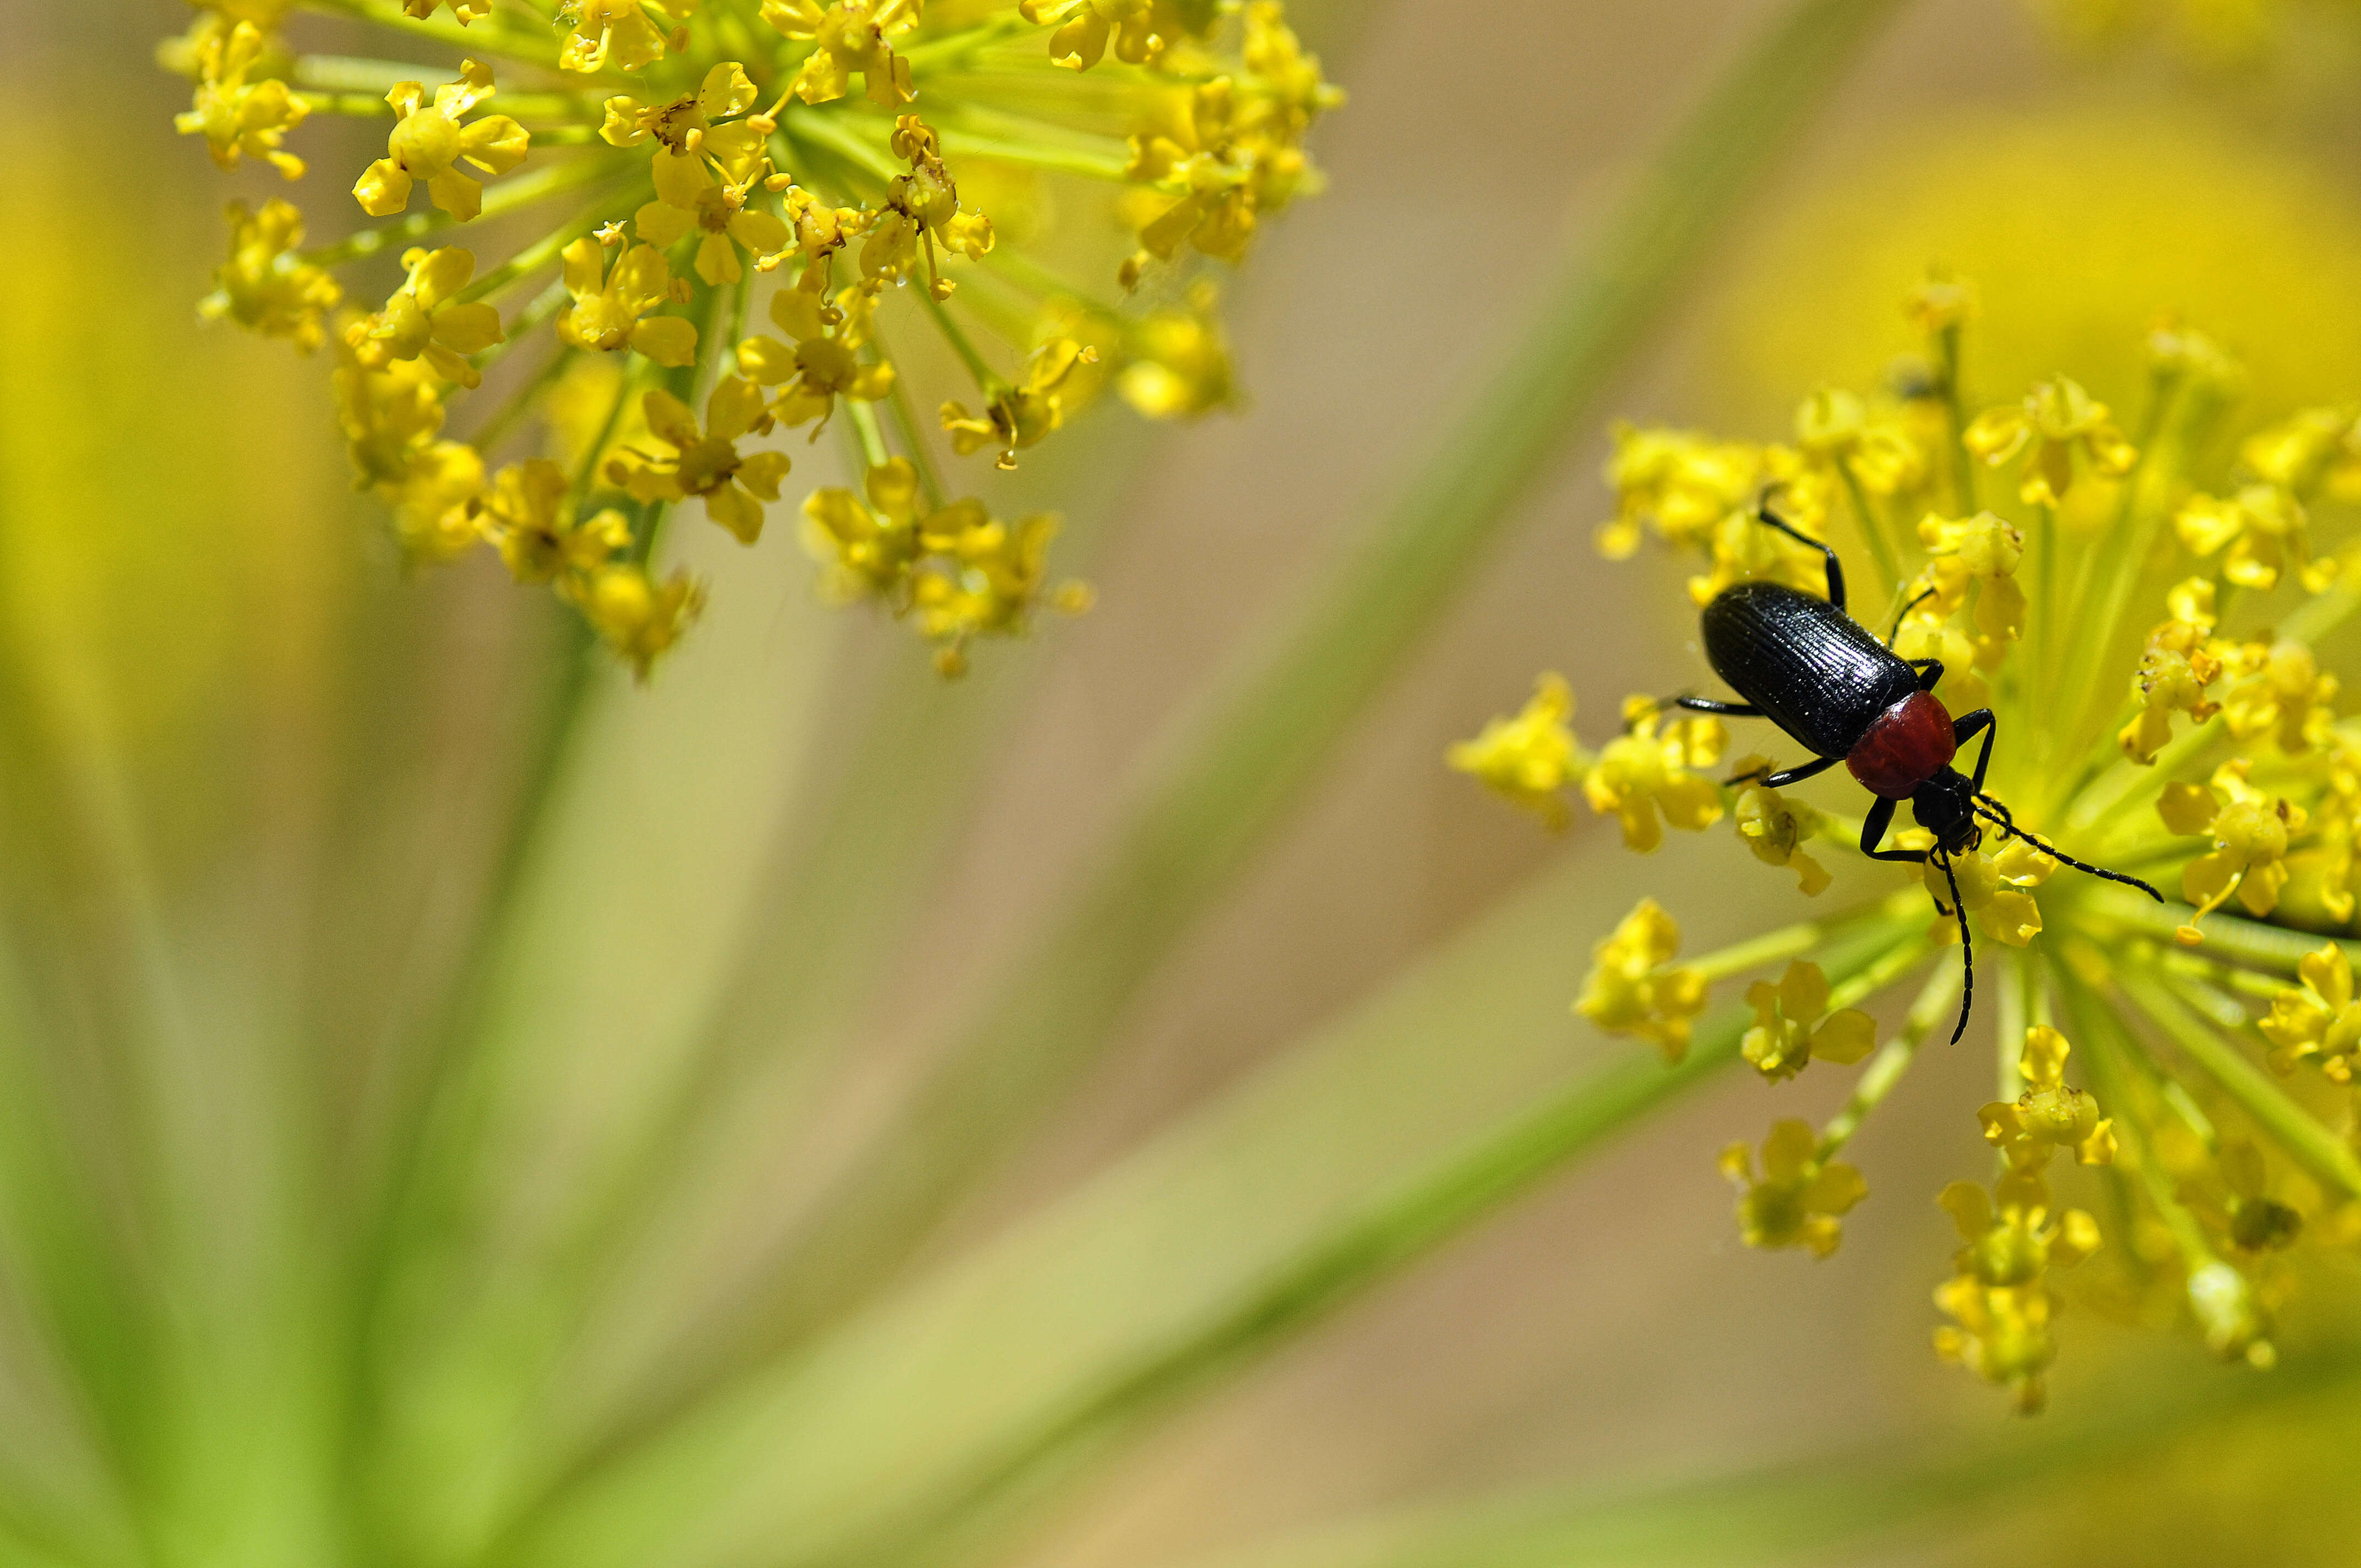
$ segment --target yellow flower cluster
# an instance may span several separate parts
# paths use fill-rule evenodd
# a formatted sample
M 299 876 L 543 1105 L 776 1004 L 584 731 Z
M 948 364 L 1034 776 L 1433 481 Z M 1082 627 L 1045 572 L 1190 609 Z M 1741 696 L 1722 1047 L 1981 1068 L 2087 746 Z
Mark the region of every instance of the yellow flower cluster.
M 2272 1312 L 2291 1285 L 2286 1249 L 2345 1234 L 2361 1209 L 2361 1163 L 2350 1151 L 2361 1024 L 2350 946 L 2292 944 L 2264 923 L 2354 931 L 2354 827 L 2361 818 L 2361 722 L 2341 720 L 2324 637 L 2361 608 L 2361 404 L 2303 408 L 2231 440 L 2241 372 L 2203 334 L 2176 323 L 2151 334 L 2148 401 L 2125 422 L 2062 375 L 1972 413 L 1959 376 L 1977 296 L 1963 280 L 1936 278 L 1907 303 L 1927 351 L 1892 395 L 1815 391 L 1797 410 L 1793 443 L 1756 444 L 1695 432 L 1619 427 L 1606 476 L 1618 505 L 1597 542 L 1609 559 L 1631 560 L 1651 541 L 1694 562 L 1683 617 L 1734 582 L 1769 580 L 1822 592 L 1820 553 L 1760 523 L 1760 506 L 1845 554 L 1853 613 L 1904 657 L 1941 662 L 1935 696 L 1954 716 L 1989 708 L 1994 739 L 1978 840 L 1929 862 L 1893 869 L 1861 861 L 1862 795 L 1839 771 L 1784 791 L 1768 775 L 1814 758 L 1763 720 L 1732 764 L 1723 718 L 1632 698 L 1620 734 L 1586 751 L 1567 682 L 1545 675 L 1530 705 L 1450 750 L 1449 763 L 1558 827 L 1576 790 L 1639 851 L 1729 817 L 1749 859 L 1795 872 L 1802 895 L 1851 900 L 1845 909 L 1678 963 L 1680 927 L 1652 897 L 1599 944 L 1576 1010 L 1602 1030 L 1752 1066 L 1770 1083 L 1863 1063 L 1845 1107 L 1820 1128 L 1782 1118 L 1756 1154 L 1736 1143 L 1722 1155 L 1748 1245 L 1829 1254 L 1867 1187 L 1839 1156 L 1960 1002 L 1960 929 L 1978 938 L 1972 995 L 2005 1047 L 2004 1096 L 1975 1110 L 1995 1171 L 1942 1192 L 1962 1244 L 1937 1296 L 1938 1353 L 2038 1409 L 2057 1356 L 2061 1272 L 2103 1252 L 2097 1223 L 2051 1190 L 2112 1166 L 2129 1264 L 2099 1288 L 2114 1297 L 2159 1290 L 2216 1354 L 2268 1366 Z M 1924 976 L 1898 1029 L 1883 1031 L 1868 1003 L 1915 973 Z M 1776 963 L 1729 1014 L 1707 1013 L 1710 984 Z M 2177 910 L 2079 870 L 2111 867 L 2179 892 Z M 1703 667 L 1666 673 L 1664 687 L 1724 696 Z M 1885 844 L 1926 851 L 1935 834 L 1904 825 Z
M 1043 604 L 1078 610 L 1088 593 L 1049 576 L 1049 517 L 996 521 L 983 480 L 954 477 L 950 462 L 989 452 L 999 468 L 1074 424 L 1107 388 L 1148 419 L 1190 419 L 1235 402 L 1235 376 L 1199 257 L 1238 263 L 1262 222 L 1320 186 L 1303 143 L 1318 118 L 1342 102 L 1273 0 L 567 0 L 545 29 L 487 0 L 196 0 L 193 25 L 159 58 L 191 79 L 191 106 L 176 122 L 226 170 L 256 159 L 297 182 L 308 168 L 293 146 L 323 115 L 377 121 L 383 153 L 356 170 L 333 238 L 309 244 L 304 214 L 287 199 L 231 208 L 231 244 L 203 312 L 309 349 L 337 345 L 336 410 L 364 486 L 385 499 L 407 560 L 437 563 L 521 538 L 496 512 L 530 489 L 549 530 L 613 546 L 539 576 L 642 671 L 694 619 L 706 588 L 650 576 L 671 513 L 690 499 L 735 538 L 752 545 L 790 468 L 777 433 L 836 429 L 870 499 L 819 487 L 803 507 L 830 592 L 879 602 L 932 641 L 947 674 L 964 668 L 974 638 L 1020 633 Z M 1106 289 L 1027 251 L 1052 207 L 1126 224 L 1138 241 Z M 301 31 L 308 12 L 378 27 L 389 57 L 307 52 Z M 380 255 L 401 255 L 406 280 L 381 302 L 335 275 Z M 516 248 L 489 257 L 445 232 L 498 219 Z M 502 478 L 561 455 L 565 488 L 500 489 Z M 920 409 L 909 366 L 968 382 Z M 944 352 L 902 360 L 887 345 L 932 336 Z M 401 61 L 447 50 L 445 78 Z M 777 334 L 745 330 L 759 307 Z

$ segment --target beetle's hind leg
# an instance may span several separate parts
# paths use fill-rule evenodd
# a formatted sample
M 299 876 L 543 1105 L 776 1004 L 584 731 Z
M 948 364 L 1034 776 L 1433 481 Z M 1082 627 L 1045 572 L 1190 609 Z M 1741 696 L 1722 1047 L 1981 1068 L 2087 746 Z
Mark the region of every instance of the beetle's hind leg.
M 1905 620 L 1910 611 L 1927 599 L 1935 596 L 1937 589 L 1929 587 L 1905 604 L 1896 612 L 1894 623 L 1885 643 L 1889 651 L 1893 650 Z M 1932 662 L 1913 660 L 1905 662 L 1915 666 Z
M 1770 509 L 1770 499 L 1767 493 L 1758 508 L 1757 517 L 1763 523 L 1822 554 L 1826 563 L 1827 599 L 1831 606 L 1840 611 L 1846 609 L 1847 598 L 1839 558 L 1832 547 L 1825 543 L 1806 535 L 1775 515 Z

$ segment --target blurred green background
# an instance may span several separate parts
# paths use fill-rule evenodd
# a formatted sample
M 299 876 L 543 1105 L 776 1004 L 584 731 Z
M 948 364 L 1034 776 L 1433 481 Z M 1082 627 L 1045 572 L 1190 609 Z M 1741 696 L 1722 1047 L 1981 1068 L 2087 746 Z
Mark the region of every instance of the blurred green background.
M 1272 228 L 1226 293 L 1248 410 L 1146 434 L 1104 408 L 1027 472 L 1072 519 L 1066 565 L 1095 578 L 1099 607 L 939 687 L 896 628 L 818 607 L 790 530 L 749 554 L 688 542 L 717 584 L 708 621 L 647 691 L 602 672 L 583 730 L 550 758 L 543 726 L 564 628 L 487 561 L 409 581 L 341 468 L 325 365 L 197 323 L 231 189 L 169 124 L 184 91 L 149 63 L 178 0 L 0 1 L 0 1559 L 33 1563 L 1582 1563 L 1609 1561 L 2349 1563 L 2355 1520 L 2341 1473 L 2361 1416 L 2352 1271 L 2309 1292 L 2268 1380 L 2077 1303 L 2048 1418 L 2024 1423 L 1926 1351 L 1950 1226 L 1927 1197 L 1975 1154 L 1980 1059 L 1930 1058 L 1855 1146 L 1873 1193 L 1825 1265 L 1740 1247 L 1713 1154 L 1768 1119 L 1759 1084 L 1712 1084 L 1291 1334 L 1209 1329 L 1177 1360 L 1150 1354 L 1368 1194 L 1578 1070 L 1636 1048 L 1593 1039 L 1565 1012 L 1595 940 L 1644 884 L 1609 826 L 1551 840 L 1438 765 L 1443 746 L 1560 667 L 1597 718 L 1691 659 L 1670 563 L 1596 560 L 1605 419 L 1582 424 L 1469 588 L 1250 866 L 1088 1051 L 952 1115 L 925 1093 L 961 1029 L 1088 869 L 1206 684 L 1335 565 L 1669 127 L 1778 6 L 1753 0 L 1306 0 L 1290 9 L 1353 99 L 1314 141 L 1333 187 Z M 2238 345 L 2272 410 L 2361 388 L 2361 51 L 2340 7 L 2291 5 L 2278 47 L 2224 65 L 2150 39 L 2064 50 L 2009 0 L 1920 0 L 1875 38 L 1793 157 L 1746 201 L 1609 400 L 1628 416 L 1774 436 L 1812 386 L 1871 383 L 1910 341 L 1897 302 L 1930 260 L 1977 278 L 1987 307 L 1969 374 L 1990 400 L 2055 369 L 2127 400 L 2146 325 L 2171 311 Z M 846 1190 L 956 1172 L 925 1224 L 842 1217 Z M 1713 887 L 1728 858 L 1675 841 L 1643 883 Z M 1697 895 L 1683 912 L 1697 948 L 1760 923 Z M 1838 1085 L 1803 1083 L 1780 1113 L 1829 1111 Z

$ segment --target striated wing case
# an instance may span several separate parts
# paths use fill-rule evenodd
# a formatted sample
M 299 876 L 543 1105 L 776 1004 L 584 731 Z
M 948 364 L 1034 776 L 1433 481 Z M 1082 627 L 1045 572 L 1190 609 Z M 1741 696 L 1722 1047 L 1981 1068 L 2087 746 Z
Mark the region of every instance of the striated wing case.
M 1707 658 L 1718 674 L 1746 701 L 1758 707 L 1786 733 L 1821 757 L 1844 757 L 1883 709 L 1916 689 L 1916 673 L 1850 617 L 1824 600 L 1781 584 L 1759 581 L 1738 584 L 1718 596 L 1703 611 L 1702 629 Z

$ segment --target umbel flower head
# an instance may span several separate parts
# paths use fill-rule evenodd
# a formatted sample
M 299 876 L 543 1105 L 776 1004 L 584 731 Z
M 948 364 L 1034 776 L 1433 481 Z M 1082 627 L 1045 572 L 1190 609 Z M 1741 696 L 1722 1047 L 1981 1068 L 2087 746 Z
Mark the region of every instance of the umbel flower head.
M 1021 633 L 1039 609 L 1081 609 L 1088 593 L 1049 574 L 1049 514 L 1003 524 L 984 492 L 1025 452 L 1068 431 L 1109 388 L 1148 419 L 1188 419 L 1235 402 L 1235 379 L 1204 268 L 1242 260 L 1261 224 L 1320 186 L 1303 143 L 1317 118 L 1342 102 L 1270 0 L 566 0 L 548 27 L 482 0 L 197 0 L 194 25 L 159 56 L 192 82 L 179 125 L 225 170 L 254 159 L 297 183 L 321 115 L 368 120 L 383 154 L 331 174 L 314 198 L 231 207 L 231 241 L 203 313 L 311 349 L 336 345 L 335 411 L 364 487 L 385 499 L 406 560 L 420 565 L 486 551 L 539 561 L 544 538 L 618 540 L 598 570 L 518 571 L 518 581 L 549 585 L 640 670 L 679 638 L 707 596 L 703 584 L 661 588 L 648 574 L 670 519 L 687 501 L 751 546 L 789 467 L 777 432 L 835 433 L 871 500 L 823 487 L 804 506 L 826 590 L 881 605 L 934 643 L 947 674 L 964 669 L 974 639 Z M 1038 219 L 1052 209 L 1123 225 L 1131 244 L 1096 262 Z M 306 52 L 308 13 L 379 28 L 387 55 Z M 500 476 L 530 472 L 538 521 L 521 531 Z M 943 349 L 904 361 L 894 349 L 925 336 Z M 393 288 L 379 258 L 400 256 L 407 280 Z
M 1990 1153 L 1939 1196 L 1963 1243 L 1936 1296 L 1938 1352 L 2037 1410 L 2059 1351 L 2063 1271 L 2090 1258 L 2110 1297 L 2152 1293 L 2218 1355 L 2270 1365 L 2270 1313 L 2289 1288 L 2284 1252 L 2345 1230 L 2361 1198 L 2355 1084 L 2361 1036 L 2354 974 L 2354 826 L 2361 809 L 2361 721 L 2340 719 L 2323 639 L 2361 607 L 2361 404 L 2241 407 L 2246 378 L 2225 350 L 2178 322 L 2158 326 L 2142 403 L 2119 414 L 2066 375 L 1971 402 L 1960 372 L 1976 307 L 1971 284 L 1944 277 L 1908 302 L 1927 355 L 1899 392 L 1814 391 L 1802 401 L 1793 444 L 1622 426 L 1606 473 L 1617 503 L 1598 543 L 1610 560 L 1632 559 L 1652 541 L 1696 565 L 1665 608 L 1685 617 L 1736 584 L 1767 580 L 1822 594 L 1827 540 L 1848 566 L 1850 611 L 1900 658 L 1918 662 L 1950 714 L 1991 711 L 1990 773 L 1967 824 L 1893 820 L 1883 848 L 1931 856 L 1900 867 L 1866 861 L 1862 839 L 1893 811 L 1841 773 L 1773 783 L 1779 770 L 1829 758 L 1757 716 L 1695 714 L 1653 696 L 1626 702 L 1621 731 L 1589 751 L 1576 736 L 1572 688 L 1547 675 L 1531 704 L 1450 751 L 1450 764 L 1555 826 L 1582 800 L 1643 853 L 1672 829 L 1730 835 L 1727 869 L 1710 888 L 1661 887 L 1598 946 L 1576 1009 L 1599 1027 L 1685 1057 L 1747 1062 L 1770 1084 L 1860 1067 L 1845 1107 L 1822 1126 L 1780 1117 L 1757 1157 L 1741 1143 L 1723 1155 L 1749 1245 L 1829 1253 L 1867 1186 L 1839 1156 L 1924 1049 L 1960 1045 L 1963 933 L 1974 941 L 1973 1015 L 1997 1031 L 2002 1095 L 1956 1113 Z M 1782 903 L 1799 894 L 1841 906 L 1680 962 L 1679 913 Z M 1729 700 L 1706 669 L 1667 673 L 1663 687 Z M 1708 1011 L 1713 984 L 1748 975 L 1743 1008 Z M 1915 986 L 1895 1027 L 1876 999 Z M 2151 901 L 2131 877 L 2179 896 L 2178 908 Z M 1759 520 L 1766 494 L 1791 533 Z

